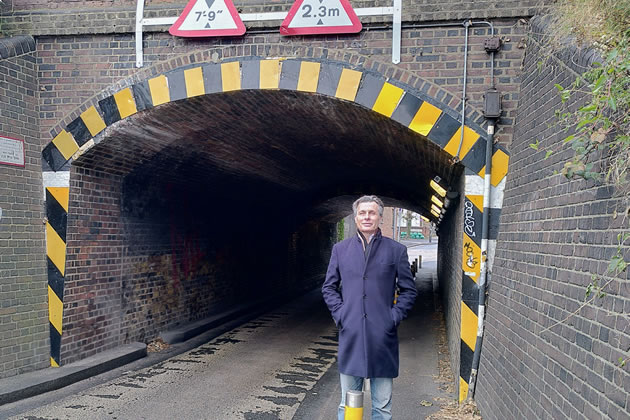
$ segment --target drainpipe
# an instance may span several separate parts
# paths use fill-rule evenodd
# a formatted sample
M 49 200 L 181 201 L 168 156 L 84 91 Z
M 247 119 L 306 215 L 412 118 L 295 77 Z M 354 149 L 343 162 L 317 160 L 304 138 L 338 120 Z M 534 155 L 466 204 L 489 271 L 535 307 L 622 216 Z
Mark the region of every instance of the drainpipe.
M 481 261 L 479 281 L 478 314 L 478 324 L 475 348 L 473 355 L 472 368 L 469 383 L 469 391 L 468 398 L 473 400 L 474 396 L 477 374 L 479 366 L 484 327 L 485 311 L 485 302 L 486 288 L 488 272 L 487 268 L 488 230 L 488 224 L 490 205 L 490 187 L 491 173 L 492 153 L 496 120 L 492 118 L 489 122 L 487 130 L 488 137 L 487 140 L 485 158 L 486 162 L 484 179 L 483 200 L 482 231 L 481 248 Z
M 467 70 L 468 48 L 469 26 L 479 25 L 480 24 L 489 26 L 491 30 L 491 37 L 494 37 L 494 28 L 492 23 L 487 21 L 474 21 L 470 20 L 464 22 L 463 25 L 465 29 L 465 40 L 464 63 L 463 76 L 462 99 L 461 117 L 460 140 L 457 151 L 453 158 L 455 162 L 459 162 L 459 155 L 463 144 L 464 138 L 465 117 L 467 100 L 466 96 L 467 92 Z M 494 55 L 495 51 L 491 51 L 491 72 L 490 70 L 491 78 L 491 89 L 495 89 L 494 78 Z
M 501 46 L 501 40 L 494 37 L 494 29 L 490 23 L 492 31 L 492 37 L 483 42 L 486 52 L 491 53 L 492 70 L 491 87 L 484 95 L 484 115 L 488 122 L 487 131 L 487 140 L 485 154 L 485 167 L 483 197 L 482 232 L 481 247 L 481 261 L 479 281 L 478 324 L 476 340 L 469 383 L 469 399 L 473 399 L 475 390 L 483 337 L 485 316 L 485 301 L 487 284 L 490 276 L 488 268 L 488 239 L 491 185 L 491 168 L 495 129 L 497 122 L 501 115 L 501 94 L 495 89 L 494 78 L 494 58 Z
M 499 117 L 501 116 L 501 95 L 493 86 L 485 93 L 484 100 L 484 116 L 488 120 L 486 149 L 485 152 L 485 172 L 484 177 L 483 200 L 482 228 L 481 237 L 481 261 L 479 281 L 478 323 L 477 334 L 472 364 L 471 375 L 469 382 L 469 399 L 474 398 L 476 380 L 479 366 L 484 328 L 485 312 L 485 304 L 486 288 L 490 274 L 488 268 L 488 243 L 489 217 L 491 201 L 491 170 L 495 128 Z M 486 43 L 486 49 L 493 54 L 501 46 L 494 39 Z
M 462 146 L 464 138 L 465 116 L 467 97 L 466 99 L 467 87 L 467 70 L 468 48 L 469 27 L 472 23 L 469 21 L 464 22 L 465 38 L 464 64 L 463 75 L 462 100 L 461 115 L 460 140 L 458 148 L 456 153 L 454 157 L 455 162 L 459 161 L 459 156 Z

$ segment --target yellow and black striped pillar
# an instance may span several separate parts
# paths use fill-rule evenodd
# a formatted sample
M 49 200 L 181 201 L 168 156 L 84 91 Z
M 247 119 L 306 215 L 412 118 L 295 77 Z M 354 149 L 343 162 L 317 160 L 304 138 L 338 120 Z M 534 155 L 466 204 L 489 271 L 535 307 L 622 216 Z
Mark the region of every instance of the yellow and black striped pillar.
M 467 398 L 473 369 L 473 361 L 476 348 L 480 345 L 480 340 L 483 329 L 479 327 L 479 317 L 483 318 L 484 307 L 480 300 L 480 284 L 484 284 L 480 276 L 491 266 L 495 248 L 504 187 L 508 168 L 509 156 L 505 150 L 498 146 L 494 146 L 492 157 L 490 180 L 490 199 L 484 204 L 484 187 L 485 165 L 476 173 L 467 168 L 465 173 L 466 177 L 463 224 L 461 325 L 459 399 L 460 403 Z M 482 223 L 484 213 L 488 214 L 489 233 L 487 238 L 483 238 Z M 481 270 L 484 264 L 486 269 Z
M 62 330 L 63 302 L 63 294 L 65 274 L 66 252 L 66 235 L 69 193 L 69 187 L 45 187 L 47 216 L 46 229 L 46 243 L 48 274 L 48 292 L 51 350 L 51 366 L 56 367 L 60 366 L 60 354 Z
M 481 264 L 481 247 L 483 204 L 483 178 L 467 170 L 464 205 L 462 261 L 462 291 L 461 314 L 461 325 L 459 397 L 461 403 L 467 396 L 477 335 L 479 294 L 479 280 Z

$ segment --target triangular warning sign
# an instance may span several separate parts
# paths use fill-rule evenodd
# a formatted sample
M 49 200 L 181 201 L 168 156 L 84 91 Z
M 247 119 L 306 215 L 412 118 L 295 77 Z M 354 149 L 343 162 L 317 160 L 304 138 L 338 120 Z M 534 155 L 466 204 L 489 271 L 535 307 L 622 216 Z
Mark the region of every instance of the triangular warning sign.
M 296 0 L 289 11 L 287 16 L 282 23 L 280 27 L 280 34 L 285 35 L 331 34 L 346 33 L 355 33 L 361 31 L 362 25 L 348 0 Z
M 190 37 L 234 36 L 242 35 L 247 31 L 238 13 L 231 0 L 189 0 L 182 13 L 173 25 L 168 29 L 173 36 Z

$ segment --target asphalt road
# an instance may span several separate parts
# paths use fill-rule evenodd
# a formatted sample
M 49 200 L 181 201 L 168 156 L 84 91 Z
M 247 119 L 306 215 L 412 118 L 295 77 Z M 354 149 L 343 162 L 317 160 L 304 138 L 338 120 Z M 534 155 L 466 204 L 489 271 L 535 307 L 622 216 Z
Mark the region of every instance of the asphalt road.
M 130 371 L 120 377 L 20 415 L 16 419 L 199 419 L 291 419 L 307 389 L 311 388 L 336 359 L 336 330 L 318 294 L 314 293 L 257 318 L 194 349 L 138 371 Z
M 12 419 L 44 420 L 61 419 L 244 419 L 248 420 L 295 419 L 334 419 L 339 397 L 339 390 L 336 360 L 337 342 L 336 329 L 318 291 L 247 322 L 190 350 L 143 367 L 137 363 L 104 376 L 10 407 Z M 434 277 L 434 246 L 426 244 L 413 250 L 423 255 L 424 268 L 418 277 L 419 299 L 410 316 L 400 327 L 401 376 L 394 381 L 394 419 L 422 419 L 436 410 L 438 398 L 453 397 L 440 390 L 436 381 L 438 356 L 439 313 L 435 312 Z M 369 394 L 366 398 L 366 412 L 369 412 Z M 421 404 L 428 401 L 433 405 Z

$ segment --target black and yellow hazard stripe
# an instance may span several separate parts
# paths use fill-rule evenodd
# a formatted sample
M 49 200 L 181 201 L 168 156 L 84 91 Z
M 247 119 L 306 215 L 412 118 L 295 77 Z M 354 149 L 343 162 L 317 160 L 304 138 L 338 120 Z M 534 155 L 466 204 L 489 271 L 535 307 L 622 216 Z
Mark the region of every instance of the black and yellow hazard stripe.
M 274 59 L 269 60 L 260 60 L 259 65 L 259 89 L 278 89 L 279 85 L 280 75 L 280 60 Z
M 237 91 L 247 89 L 281 89 L 321 94 L 356 103 L 392 119 L 427 138 L 461 161 L 464 166 L 475 173 L 483 174 L 486 138 L 481 127 L 474 127 L 468 124 L 463 126 L 457 117 L 458 113 L 422 92 L 413 91 L 404 85 L 360 68 L 350 68 L 342 63 L 325 60 L 306 60 L 291 58 L 263 59 L 256 56 L 220 63 L 206 63 L 174 70 L 139 82 L 99 101 L 97 106 L 90 107 L 61 131 L 43 151 L 44 161 L 55 171 L 59 169 L 91 138 L 108 126 L 141 111 L 170 102 L 214 93 Z M 506 174 L 508 153 L 498 147 L 493 157 L 493 185 L 497 185 Z
M 492 160 L 491 165 L 491 185 L 496 188 L 503 179 L 504 179 L 508 172 L 509 156 L 508 152 L 499 144 L 495 144 L 493 148 Z M 478 172 L 478 176 L 484 177 L 485 175 L 485 164 Z
M 77 118 L 67 125 L 65 129 L 61 130 L 45 148 L 42 152 L 42 156 L 45 163 L 54 171 L 56 171 L 63 167 L 72 157 L 76 152 L 92 138 L 107 127 L 107 123 L 99 113 L 95 106 L 91 106 Z
M 94 106 L 91 106 L 65 128 L 72 136 L 78 146 L 82 146 L 92 138 L 106 128 L 106 125 L 103 119 Z
M 479 289 L 478 285 L 482 260 L 481 249 L 481 241 L 483 205 L 483 196 L 476 194 L 466 194 L 464 201 L 464 216 L 462 258 L 462 287 L 461 320 L 460 364 L 459 391 L 459 402 L 463 401 L 467 397 L 473 361 L 473 357 L 477 339 L 478 321 Z
M 108 126 L 118 121 L 134 114 L 138 111 L 136 105 L 133 93 L 131 88 L 126 88 L 110 96 L 99 101 L 100 108 L 103 113 L 103 117 L 105 122 Z
M 108 126 L 137 113 L 166 103 L 210 94 L 248 89 L 281 89 L 320 94 L 355 103 L 393 120 L 426 138 L 460 161 L 466 168 L 467 175 L 483 177 L 485 173 L 485 160 L 486 136 L 481 128 L 468 124 L 462 125 L 457 112 L 445 106 L 437 99 L 396 82 L 364 69 L 326 60 L 306 60 L 291 58 L 264 59 L 256 57 L 249 57 L 245 59 L 188 66 L 138 82 L 98 101 L 97 105 L 91 106 L 59 132 L 43 151 L 43 161 L 54 171 L 62 169 L 80 150 L 90 147 L 89 141 Z M 477 329 L 479 267 L 481 260 L 481 216 L 484 210 L 480 192 L 466 191 L 466 204 L 471 212 L 464 225 L 462 265 L 462 313 L 460 383 L 460 398 L 466 398 Z M 47 230 L 49 238 L 48 245 L 51 340 L 53 344 L 53 364 L 59 364 L 64 269 L 65 265 L 65 223 L 55 222 L 60 206 L 67 213 L 67 192 L 61 195 L 60 190 L 47 189 L 51 204 Z M 495 145 L 492 158 L 491 184 L 496 189 L 503 181 L 507 173 L 509 154 L 502 147 Z M 500 206 L 493 206 L 488 212 L 492 212 L 491 223 L 497 225 Z M 491 224 L 490 240 L 497 236 Z
M 60 355 L 62 331 L 63 303 L 63 297 L 66 256 L 66 235 L 69 193 L 69 187 L 46 187 L 46 211 L 47 215 L 46 230 L 46 242 L 48 273 L 48 293 L 51 351 L 51 366 L 60 367 Z

